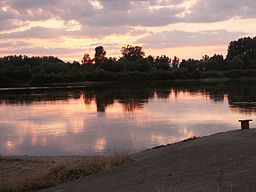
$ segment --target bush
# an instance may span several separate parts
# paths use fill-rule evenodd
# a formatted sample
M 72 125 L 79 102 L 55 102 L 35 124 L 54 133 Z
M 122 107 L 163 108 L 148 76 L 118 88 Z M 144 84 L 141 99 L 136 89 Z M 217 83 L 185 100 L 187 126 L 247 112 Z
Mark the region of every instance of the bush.
M 242 70 L 230 70 L 232 71 L 227 71 L 223 72 L 223 76 L 229 78 L 239 78 L 241 75 Z
M 217 71 L 206 71 L 201 73 L 201 77 L 202 79 L 205 78 L 220 78 L 224 77 L 223 74 Z
M 114 78 L 114 74 L 111 72 L 106 71 L 102 70 L 97 70 L 96 73 L 96 80 L 101 81 L 112 81 Z
M 128 72 L 128 74 L 129 76 L 132 81 L 140 81 L 151 80 L 152 78 L 152 74 L 149 72 L 143 72 L 135 71 L 133 72 Z
M 152 67 L 148 61 L 149 60 L 141 58 L 139 59 L 129 67 L 129 71 L 134 71 L 145 72 L 150 71 Z
M 152 72 L 152 79 L 155 80 L 170 80 L 174 78 L 174 77 L 171 71 L 165 71 L 159 70 L 161 71 L 156 71 Z
M 174 78 L 177 79 L 187 79 L 188 75 L 188 71 L 185 69 L 179 69 L 177 68 L 173 70 L 172 73 Z
M 130 76 L 129 77 L 128 73 L 124 72 L 120 72 L 115 74 L 114 75 L 114 81 L 120 82 L 124 82 L 131 81 L 132 80 Z
M 241 74 L 239 75 L 246 77 L 256 77 L 256 70 L 254 70 L 248 69 L 250 70 L 245 70 L 241 71 Z
M 194 72 L 188 74 L 188 78 L 195 79 L 200 79 L 201 77 L 201 71 L 197 70 L 192 71 Z

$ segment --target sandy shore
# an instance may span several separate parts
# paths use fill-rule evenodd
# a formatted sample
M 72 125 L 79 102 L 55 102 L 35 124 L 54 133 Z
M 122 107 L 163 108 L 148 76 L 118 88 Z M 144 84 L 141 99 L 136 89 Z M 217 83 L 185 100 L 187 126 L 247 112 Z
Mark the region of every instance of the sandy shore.
M 176 143 L 163 147 L 144 151 L 133 155 L 136 161 L 127 165 L 93 175 L 71 182 L 43 190 L 43 192 L 75 192 L 79 191 L 98 192 L 106 191 L 107 192 L 135 192 L 150 191 L 161 192 L 165 191 L 172 192 L 229 192 L 254 192 L 256 189 L 256 130 L 253 129 L 249 130 L 239 130 L 221 133 L 185 142 Z

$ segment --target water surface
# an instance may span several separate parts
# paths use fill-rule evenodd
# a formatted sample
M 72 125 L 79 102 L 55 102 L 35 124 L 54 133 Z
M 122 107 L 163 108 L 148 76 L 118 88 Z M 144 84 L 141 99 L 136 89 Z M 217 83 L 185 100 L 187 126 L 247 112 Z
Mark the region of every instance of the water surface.
M 89 155 L 99 152 L 106 153 L 117 151 L 136 152 L 159 145 L 175 142 L 193 136 L 203 136 L 211 134 L 240 128 L 238 119 L 252 119 L 256 121 L 256 83 L 252 81 L 231 81 L 227 82 L 202 83 L 196 82 L 148 83 L 136 85 L 106 85 L 90 87 L 63 87 L 19 89 L 0 89 L 0 155 Z M 253 121 L 250 127 L 256 127 Z

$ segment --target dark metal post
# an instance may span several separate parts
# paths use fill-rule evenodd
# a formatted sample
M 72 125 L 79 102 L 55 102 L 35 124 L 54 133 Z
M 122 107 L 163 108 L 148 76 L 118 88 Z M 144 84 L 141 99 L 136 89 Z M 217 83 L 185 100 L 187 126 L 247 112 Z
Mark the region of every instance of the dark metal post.
M 241 121 L 241 129 L 249 129 L 249 122 L 253 120 L 239 120 L 240 123 Z

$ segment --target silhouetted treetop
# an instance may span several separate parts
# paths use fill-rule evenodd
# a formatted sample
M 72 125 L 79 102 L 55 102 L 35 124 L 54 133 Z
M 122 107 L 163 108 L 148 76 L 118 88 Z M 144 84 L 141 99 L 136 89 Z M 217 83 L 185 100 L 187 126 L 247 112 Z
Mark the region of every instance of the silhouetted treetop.
M 177 68 L 179 65 L 179 58 L 176 56 L 174 56 L 174 59 L 172 61 L 172 66 L 173 68 Z
M 101 46 L 99 46 L 95 48 L 95 59 L 94 57 L 95 61 L 95 64 L 98 65 L 99 65 L 101 61 L 105 58 L 106 53 L 105 49 Z
M 154 61 L 154 66 L 157 68 L 155 69 L 165 70 L 169 70 L 171 66 L 170 67 L 171 63 L 171 59 L 165 55 L 163 55 L 159 57 L 159 56 L 156 57 Z
M 91 63 L 92 61 L 89 54 L 87 53 L 85 53 L 83 59 L 82 58 L 82 63 L 83 65 Z
M 242 38 L 236 41 L 231 41 L 229 45 L 228 50 L 227 59 L 232 60 L 235 56 L 240 55 L 248 55 L 250 59 L 255 60 L 256 58 L 256 37 L 253 38 L 247 37 L 243 38 Z
M 95 48 L 95 54 L 93 59 L 88 53 L 83 54 L 82 65 L 78 62 L 74 61 L 73 63 L 68 62 L 64 62 L 56 57 L 51 56 L 37 57 L 29 57 L 21 55 L 17 56 L 16 55 L 3 57 L 0 57 L 0 85 L 8 86 L 8 84 L 45 84 L 58 82 L 101 81 L 118 81 L 122 82 L 150 80 L 194 79 L 213 78 L 230 78 L 249 77 L 256 78 L 256 38 L 245 37 L 238 40 L 230 42 L 228 49 L 228 54 L 225 60 L 222 55 L 215 54 L 211 57 L 205 55 L 200 59 L 186 59 L 181 60 L 176 56 L 172 59 L 164 55 L 155 57 L 150 55 L 144 58 L 145 54 L 141 47 L 128 45 L 121 48 L 122 57 L 118 59 L 106 57 L 106 52 L 102 45 Z
M 141 49 L 143 48 L 139 46 L 134 46 L 126 45 L 128 46 L 124 47 L 121 48 L 121 52 L 123 56 L 123 58 L 129 61 L 136 61 L 136 60 L 145 56 L 145 52 Z

